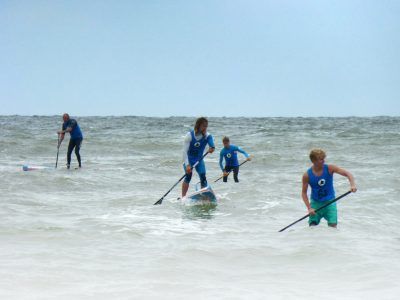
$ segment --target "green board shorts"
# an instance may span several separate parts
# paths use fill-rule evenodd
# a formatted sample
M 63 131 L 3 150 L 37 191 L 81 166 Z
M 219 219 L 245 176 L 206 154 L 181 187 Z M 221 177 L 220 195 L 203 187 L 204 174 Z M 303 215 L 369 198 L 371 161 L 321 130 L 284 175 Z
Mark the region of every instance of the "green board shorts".
M 324 208 L 319 211 L 314 215 L 310 215 L 309 220 L 309 225 L 313 224 L 317 225 L 319 224 L 321 219 L 323 218 L 327 220 L 329 226 L 330 225 L 337 224 L 337 208 L 336 203 L 332 203 L 332 204 Z M 316 210 L 317 209 L 325 205 L 329 201 L 319 202 L 312 199 L 311 200 L 311 207 Z

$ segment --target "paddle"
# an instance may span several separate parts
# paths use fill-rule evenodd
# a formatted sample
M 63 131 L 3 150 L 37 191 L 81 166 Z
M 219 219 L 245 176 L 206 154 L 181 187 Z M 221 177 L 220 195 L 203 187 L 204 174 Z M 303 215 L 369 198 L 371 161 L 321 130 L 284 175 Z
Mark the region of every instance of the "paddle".
M 186 176 L 186 172 L 168 191 L 156 202 L 153 204 L 156 205 L 162 204 L 163 199 L 170 193 L 175 186 L 179 184 L 179 182 Z M 191 169 L 193 170 L 205 157 L 209 152 L 207 151 L 192 167 Z
M 58 162 L 59 153 L 60 143 L 60 134 L 58 134 L 58 141 L 57 150 L 57 154 L 55 168 L 57 168 Z
M 351 191 L 349 191 L 344 194 L 330 201 L 326 204 L 319 208 L 314 211 L 317 212 L 322 209 L 337 201 L 351 193 Z M 285 230 L 295 224 L 301 221 L 310 216 L 310 213 L 308 214 L 294 222 L 285 227 L 278 231 L 281 232 Z
M 222 175 L 222 176 L 215 180 L 214 183 L 218 181 L 224 177 L 224 175 Z M 244 164 L 250 160 L 246 160 L 240 164 L 239 167 L 243 165 Z M 233 170 L 229 171 L 227 175 L 225 176 L 228 176 L 232 171 Z

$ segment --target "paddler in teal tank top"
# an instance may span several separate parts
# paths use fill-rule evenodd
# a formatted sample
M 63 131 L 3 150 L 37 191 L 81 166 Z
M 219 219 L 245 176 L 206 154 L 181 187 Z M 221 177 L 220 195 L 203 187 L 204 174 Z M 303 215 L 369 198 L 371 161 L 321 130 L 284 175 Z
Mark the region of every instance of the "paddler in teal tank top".
M 353 175 L 350 172 L 335 165 L 325 164 L 326 153 L 321 149 L 313 149 L 309 155 L 312 165 L 303 175 L 302 182 L 302 198 L 310 214 L 309 221 L 309 226 L 314 226 L 319 224 L 321 219 L 324 218 L 327 220 L 329 226 L 333 227 L 337 227 L 337 211 L 336 202 L 317 212 L 315 210 L 326 204 L 329 201 L 335 199 L 335 192 L 333 184 L 333 174 L 336 173 L 348 178 L 350 185 L 350 189 L 353 193 L 357 191 Z M 311 204 L 307 194 L 308 186 L 311 186 Z

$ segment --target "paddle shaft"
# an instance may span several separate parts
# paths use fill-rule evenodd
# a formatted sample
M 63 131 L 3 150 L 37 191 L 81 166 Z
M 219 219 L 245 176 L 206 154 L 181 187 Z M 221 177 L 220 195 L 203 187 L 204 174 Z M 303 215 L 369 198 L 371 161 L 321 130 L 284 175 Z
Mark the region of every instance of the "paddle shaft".
M 59 153 L 60 143 L 60 135 L 58 135 L 58 141 L 57 152 L 56 161 L 55 168 L 57 168 L 58 162 Z
M 214 182 L 216 182 L 223 178 L 224 176 L 223 174 L 222 176 L 215 180 Z M 246 160 L 240 164 L 239 167 L 243 165 L 245 163 L 249 161 L 250 160 Z M 227 177 L 232 171 L 232 170 L 228 172 Z
M 317 212 L 333 203 L 337 201 L 351 193 L 351 191 L 349 191 L 345 193 L 338 197 L 333 200 L 330 201 L 326 204 L 315 210 L 315 212 Z M 278 231 L 281 232 L 292 226 L 297 223 L 303 220 L 311 215 L 310 213 L 292 223 Z
M 156 203 L 155 201 L 154 205 L 158 205 L 162 204 L 163 199 L 176 187 L 179 183 L 180 182 L 185 178 L 186 174 L 185 174 L 167 191 Z M 209 152 L 207 151 L 201 158 L 201 159 L 196 162 L 191 168 L 193 170 L 200 162 L 201 161 L 206 157 Z

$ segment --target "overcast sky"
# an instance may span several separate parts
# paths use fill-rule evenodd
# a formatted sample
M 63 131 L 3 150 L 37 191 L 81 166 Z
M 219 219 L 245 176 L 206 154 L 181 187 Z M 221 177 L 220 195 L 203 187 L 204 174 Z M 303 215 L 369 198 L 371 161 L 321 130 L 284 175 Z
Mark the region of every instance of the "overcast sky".
M 82 0 L 54 1 L 14 1 L 0 0 L 0 114 L 51 115 L 67 112 L 74 116 L 93 115 L 197 116 L 347 116 L 400 115 L 400 1 L 369 0 L 322 1 L 281 0 L 207 1 L 150 1 L 86 1 Z

